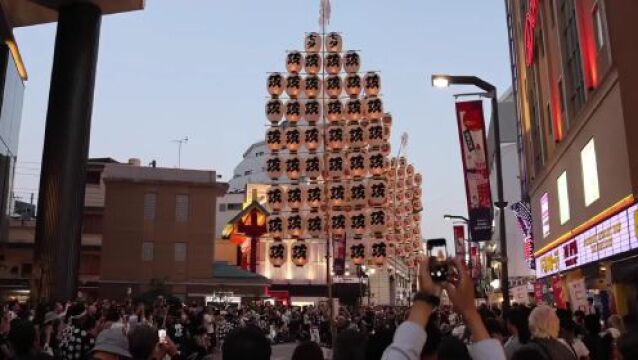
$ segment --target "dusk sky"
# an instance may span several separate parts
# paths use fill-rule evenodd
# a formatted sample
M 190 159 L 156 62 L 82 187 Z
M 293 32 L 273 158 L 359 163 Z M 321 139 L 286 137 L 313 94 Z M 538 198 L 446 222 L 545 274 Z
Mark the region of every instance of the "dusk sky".
M 144 165 L 155 159 L 161 167 L 177 166 L 177 146 L 172 140 L 188 136 L 190 141 L 182 149 L 182 168 L 214 169 L 228 180 L 246 148 L 263 137 L 265 120 L 266 78 L 268 72 L 284 70 L 285 50 L 302 49 L 304 32 L 318 31 L 318 0 L 207 0 L 147 0 L 145 11 L 104 17 L 102 22 L 90 151 L 91 157 L 112 157 L 120 161 L 139 157 Z M 453 93 L 477 91 L 473 88 L 435 89 L 430 86 L 430 74 L 435 73 L 477 75 L 496 85 L 501 95 L 511 84 L 504 4 L 503 0 L 333 0 L 330 30 L 343 33 L 344 49 L 361 50 L 362 70 L 379 70 L 382 77 L 382 91 L 385 109 L 393 114 L 393 154 L 397 148 L 402 131 L 409 134 L 408 157 L 423 175 L 423 237 L 452 237 L 451 224 L 441 218 L 444 213 L 467 214 L 453 98 Z M 29 74 L 25 95 L 16 180 L 16 195 L 28 201 L 29 193 L 37 193 L 55 35 L 55 24 L 22 28 L 14 31 Z

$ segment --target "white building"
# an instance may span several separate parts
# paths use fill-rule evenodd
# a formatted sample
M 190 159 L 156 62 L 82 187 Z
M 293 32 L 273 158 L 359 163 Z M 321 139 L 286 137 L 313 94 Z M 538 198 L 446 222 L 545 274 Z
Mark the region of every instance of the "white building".
M 265 169 L 268 150 L 264 141 L 260 141 L 253 144 L 244 152 L 242 161 L 236 166 L 233 172 L 233 177 L 229 182 L 229 193 L 244 192 L 245 188 L 248 183 L 265 183 L 269 182 L 269 179 Z

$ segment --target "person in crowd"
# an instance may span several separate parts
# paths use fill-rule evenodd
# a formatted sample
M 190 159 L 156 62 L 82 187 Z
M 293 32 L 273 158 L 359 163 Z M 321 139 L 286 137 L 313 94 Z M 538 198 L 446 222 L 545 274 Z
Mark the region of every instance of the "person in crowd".
M 506 326 L 508 331 L 511 335 L 504 345 L 505 354 L 508 360 L 511 360 L 515 352 L 530 341 L 531 335 L 528 322 L 528 313 L 525 307 L 515 307 L 506 315 Z
M 270 360 L 272 349 L 269 341 L 259 328 L 252 326 L 247 327 L 241 327 L 233 329 L 226 337 L 222 347 L 222 360 Z
M 590 360 L 605 360 L 609 358 L 611 351 L 609 340 L 610 339 L 604 340 L 604 334 L 601 334 L 602 330 L 600 319 L 597 315 L 586 315 L 584 320 L 585 330 L 585 335 L 583 339 L 584 344 L 586 345 L 590 352 Z
M 554 309 L 546 305 L 540 305 L 533 309 L 529 316 L 529 325 L 531 336 L 531 341 L 522 348 L 532 347 L 537 349 L 539 353 L 543 354 L 542 360 L 576 360 L 576 355 L 563 343 L 558 340 L 558 337 L 560 328 L 559 319 Z
M 91 360 L 119 360 L 132 358 L 131 354 L 129 351 L 129 343 L 127 337 L 125 336 L 123 328 L 114 327 L 102 331 L 96 338 L 95 346 L 91 351 Z
M 576 334 L 577 328 L 576 324 L 571 318 L 567 317 L 561 317 L 559 322 L 560 324 L 559 340 L 569 347 L 575 355 L 578 360 L 588 360 L 590 353 L 588 349 L 585 345 Z
M 365 360 L 366 358 L 367 338 L 361 333 L 355 330 L 347 329 L 337 335 L 334 346 L 332 360 Z
M 394 334 L 394 330 L 388 329 L 381 329 L 368 336 L 369 336 L 369 340 L 367 346 L 367 360 L 380 360 L 386 348 L 392 343 L 392 339 Z M 367 329 L 363 325 L 361 333 L 366 334 L 368 333 Z
M 173 358 L 177 357 L 180 354 L 176 346 L 168 336 L 167 336 L 163 342 L 160 341 L 157 329 L 147 324 L 134 326 L 128 333 L 129 351 L 133 360 L 148 360 L 163 359 L 167 356 Z
M 34 325 L 31 321 L 22 319 L 14 319 L 11 323 L 11 328 L 9 332 L 9 342 L 13 350 L 13 355 L 12 359 L 18 360 L 53 359 L 50 355 L 40 352 L 36 350 L 36 330 Z
M 610 334 L 611 335 L 613 339 L 618 339 L 621 335 L 621 334 L 625 333 L 625 330 L 622 318 L 618 315 L 612 315 L 608 318 L 607 323 L 607 328 L 606 332 Z
M 424 329 L 434 309 L 438 304 L 443 286 L 457 311 L 463 316 L 472 334 L 473 343 L 470 345 L 469 352 L 473 360 L 500 360 L 505 359 L 503 348 L 497 340 L 491 339 L 475 306 L 475 291 L 474 284 L 469 276 L 464 264 L 460 258 L 455 258 L 452 273 L 458 274 L 458 279 L 452 278 L 442 284 L 435 283 L 429 275 L 429 259 L 425 258 L 420 264 L 418 281 L 421 289 L 415 298 L 407 320 L 396 331 L 393 343 L 386 350 L 383 356 L 383 360 L 393 360 L 397 359 L 416 360 L 420 358 L 422 348 L 426 341 L 427 335 Z
M 498 340 L 502 344 L 504 344 L 506 336 L 505 330 L 504 330 L 502 325 L 501 325 L 500 321 L 495 318 L 488 318 L 485 322 L 485 326 L 491 338 Z
M 291 360 L 324 360 L 323 352 L 318 344 L 314 342 L 310 341 L 306 341 L 298 344 L 295 349 L 292 355 Z
M 627 315 L 624 319 L 626 327 L 626 331 L 618 340 L 618 344 L 617 344 L 619 359 L 620 360 L 638 359 L 638 330 L 633 326 L 634 324 L 630 322 L 630 326 L 627 322 Z
M 467 347 L 464 342 L 456 337 L 451 336 L 447 336 L 442 338 L 439 346 L 437 354 L 438 354 L 437 360 L 471 360 L 471 358 Z
M 76 303 L 70 307 L 66 314 L 70 325 L 65 329 L 60 342 L 60 355 L 63 359 L 72 360 L 81 360 L 88 359 L 90 351 L 94 346 L 96 331 L 96 319 L 89 314 L 86 307 L 83 303 Z
M 510 360 L 545 360 L 547 359 L 545 355 L 539 348 L 528 346 L 523 346 L 516 350 Z

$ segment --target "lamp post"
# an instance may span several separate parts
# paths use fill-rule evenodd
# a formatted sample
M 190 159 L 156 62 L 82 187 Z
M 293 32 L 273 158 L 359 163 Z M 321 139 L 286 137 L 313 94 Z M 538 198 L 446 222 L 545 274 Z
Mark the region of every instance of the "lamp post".
M 494 203 L 499 210 L 499 237 L 501 250 L 502 266 L 502 276 L 503 280 L 501 285 L 503 296 L 503 311 L 508 311 L 510 306 L 509 293 L 509 288 L 507 258 L 507 249 L 505 215 L 504 209 L 507 205 L 503 198 L 503 186 L 502 167 L 500 143 L 500 129 L 497 98 L 497 90 L 495 86 L 475 76 L 431 75 L 432 85 L 436 87 L 447 87 L 450 85 L 473 85 L 486 92 L 491 101 L 494 125 L 494 153 L 496 165 L 497 189 L 497 201 Z

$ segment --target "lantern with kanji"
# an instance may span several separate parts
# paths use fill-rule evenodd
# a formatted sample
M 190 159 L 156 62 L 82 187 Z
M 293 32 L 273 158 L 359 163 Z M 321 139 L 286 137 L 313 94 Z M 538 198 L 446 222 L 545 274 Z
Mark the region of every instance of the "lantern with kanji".
M 346 92 L 349 96 L 354 98 L 359 96 L 361 92 L 362 88 L 362 81 L 360 75 L 356 74 L 349 74 L 345 77 L 344 82 L 344 87 Z
M 267 88 L 270 95 L 274 98 L 278 97 L 283 93 L 285 86 L 285 80 L 283 76 L 279 73 L 273 73 L 268 76 L 267 81 Z
M 385 180 L 375 179 L 369 179 L 368 184 L 369 204 L 372 206 L 381 206 L 385 204 L 387 199 L 387 184 Z
M 377 97 L 368 97 L 365 101 L 364 111 L 367 118 L 374 121 L 381 119 L 383 115 L 383 104 L 381 99 Z
M 303 56 L 301 52 L 297 51 L 292 51 L 287 54 L 286 61 L 286 68 L 288 72 L 293 73 L 297 73 L 302 70 L 303 62 Z
M 322 60 L 321 55 L 317 53 L 312 53 L 314 54 L 308 54 L 305 58 L 305 62 L 304 66 L 306 73 L 313 75 L 314 75 L 318 74 L 321 68 Z
M 351 257 L 353 264 L 357 265 L 361 265 L 364 264 L 365 260 L 365 245 L 361 243 L 351 245 L 350 249 L 351 253 Z
M 341 77 L 338 75 L 331 75 L 326 77 L 324 87 L 325 93 L 331 98 L 336 98 L 340 96 L 343 89 L 343 83 Z
M 360 57 L 358 53 L 354 51 L 347 51 L 344 55 L 343 59 L 343 63 L 344 69 L 347 73 L 351 74 L 358 73 L 360 68 L 361 62 Z
M 385 261 L 385 259 L 387 255 L 387 246 L 384 242 L 378 241 L 380 242 L 374 242 L 371 247 L 372 247 L 372 256 L 376 265 L 383 265 Z
M 281 239 L 284 235 L 285 218 L 280 215 L 269 215 L 267 223 L 267 231 L 269 235 L 273 238 L 277 239 Z
M 362 235 L 366 233 L 366 214 L 362 211 L 353 211 L 349 213 L 349 224 L 350 230 L 353 234 L 358 235 Z
M 346 230 L 346 216 L 343 212 L 339 211 L 333 211 L 330 216 L 330 229 L 333 235 L 341 235 L 345 234 Z
M 281 241 L 277 241 L 270 245 L 269 252 L 269 258 L 272 265 L 277 268 L 281 267 L 285 261 L 285 245 Z
M 339 150 L 343 149 L 346 141 L 346 136 L 344 127 L 337 124 L 333 124 L 328 127 L 327 132 L 327 141 L 326 145 L 329 150 Z
M 280 100 L 276 99 L 271 99 L 266 103 L 265 110 L 266 115 L 268 120 L 274 125 L 278 124 L 281 120 L 284 114 L 284 104 Z
M 412 203 L 412 210 L 415 212 L 419 212 L 423 210 L 422 204 L 420 199 L 413 199 L 411 205 Z
M 420 223 L 421 219 L 421 214 L 417 212 L 418 213 L 413 213 L 412 216 L 412 221 L 415 223 Z
M 422 183 L 422 175 L 420 173 L 416 173 L 414 176 L 414 183 L 416 186 L 420 186 Z
M 304 85 L 303 91 L 307 98 L 313 99 L 317 97 L 320 92 L 321 88 L 321 82 L 320 78 L 316 75 L 307 75 L 303 82 L 303 87 Z
M 338 99 L 331 99 L 325 102 L 325 115 L 328 121 L 332 122 L 341 121 L 344 109 L 343 103 Z
M 351 205 L 358 207 L 365 206 L 367 203 L 367 194 L 366 183 L 359 181 L 354 181 L 349 183 L 348 194 L 348 200 Z
M 376 96 L 380 93 L 381 81 L 379 74 L 373 72 L 369 72 L 365 74 L 363 81 L 365 90 L 367 96 Z
M 360 100 L 356 98 L 352 99 L 348 99 L 345 103 L 344 115 L 347 121 L 358 121 L 362 116 L 362 104 Z
M 305 35 L 304 46 L 306 52 L 309 53 L 317 53 L 322 50 L 321 49 L 321 37 L 318 33 L 314 32 L 311 32 Z
M 323 234 L 324 230 L 324 219 L 323 215 L 317 212 L 311 212 L 308 216 L 306 220 L 306 231 L 311 237 L 318 238 Z
M 381 233 L 385 230 L 386 224 L 387 215 L 385 209 L 374 209 L 370 211 L 369 216 L 370 231 L 373 233 Z
M 312 153 L 318 149 L 321 141 L 320 131 L 318 127 L 314 126 L 309 126 L 304 129 L 303 134 L 303 142 L 307 150 Z
M 301 130 L 297 127 L 290 127 L 285 130 L 284 134 L 286 141 L 286 148 L 291 152 L 297 152 L 301 144 Z
M 298 180 L 300 176 L 301 172 L 301 159 L 296 156 L 292 156 L 287 158 L 285 162 L 286 164 L 286 173 L 289 179 L 292 180 Z
M 320 207 L 322 203 L 323 197 L 323 186 L 316 184 L 312 184 L 305 187 L 305 201 L 309 207 L 315 209 Z
M 329 32 L 325 37 L 325 44 L 324 44 L 326 51 L 331 53 L 340 52 L 342 51 L 343 40 L 340 34 L 336 32 Z
M 379 151 L 386 157 L 390 155 L 391 149 L 391 145 L 388 143 L 384 143 L 379 147 Z
M 275 212 L 280 211 L 283 207 L 284 203 L 285 191 L 279 186 L 271 186 L 267 192 L 267 203 L 270 209 Z
M 348 163 L 348 170 L 351 176 L 355 178 L 359 178 L 365 176 L 367 172 L 366 167 L 365 155 L 360 152 L 350 152 L 347 157 Z
M 292 248 L 292 260 L 293 262 L 296 266 L 301 267 L 305 265 L 307 261 L 307 245 L 302 241 L 296 241 Z
M 294 211 L 298 210 L 302 207 L 303 203 L 303 193 L 301 187 L 298 185 L 290 185 L 287 191 L 286 201 L 289 208 Z
M 331 206 L 339 207 L 344 205 L 346 201 L 346 186 L 342 183 L 331 183 L 328 187 L 328 199 Z
M 355 122 L 351 124 L 347 127 L 347 142 L 348 146 L 352 149 L 358 149 L 363 148 L 366 144 L 366 136 L 365 138 L 366 133 L 365 129 L 360 124 Z
M 266 142 L 267 146 L 270 151 L 278 151 L 282 146 L 282 133 L 281 128 L 277 127 L 270 127 L 266 133 Z
M 324 63 L 324 68 L 327 73 L 331 75 L 335 75 L 339 73 L 341 69 L 342 64 L 342 60 L 340 54 L 338 53 L 330 53 L 326 55 L 325 54 Z
M 378 151 L 371 151 L 368 156 L 368 167 L 371 174 L 375 176 L 379 176 L 385 173 L 387 169 L 388 165 L 388 161 L 386 157 L 382 153 Z
M 413 193 L 413 197 L 414 199 L 418 199 L 420 200 L 422 196 L 422 189 L 419 187 L 415 187 L 412 189 Z
M 286 79 L 286 94 L 295 100 L 303 90 L 303 79 L 301 75 L 295 74 L 290 74 Z
M 266 170 L 268 174 L 271 179 L 276 179 L 280 178 L 283 174 L 283 162 L 281 158 L 276 155 L 272 155 L 267 159 L 266 164 Z
M 311 155 L 303 159 L 304 168 L 304 172 L 307 177 L 313 180 L 317 178 L 321 175 L 322 167 L 323 169 L 323 164 L 322 160 L 319 156 L 315 155 Z
M 409 164 L 406 169 L 406 177 L 411 178 L 413 178 L 415 174 L 415 169 L 413 165 L 411 164 Z
M 392 115 L 389 113 L 385 113 L 382 118 L 382 122 L 384 126 L 392 126 L 393 120 Z
M 384 130 L 382 125 L 378 123 L 370 123 L 367 128 L 367 132 L 368 136 L 367 137 L 368 143 L 372 146 L 381 146 L 384 142 Z
M 292 237 L 300 237 L 303 232 L 303 219 L 300 213 L 290 213 L 286 219 L 286 232 L 287 236 Z
M 321 114 L 321 106 L 318 100 L 311 99 L 313 100 L 308 100 L 304 103 L 303 110 L 304 116 L 307 122 L 311 125 L 315 124 L 320 118 Z
M 400 156 L 398 160 L 398 167 L 401 168 L 405 168 L 407 165 L 407 160 L 404 156 Z
M 294 99 L 292 99 L 286 102 L 285 111 L 285 117 L 292 125 L 296 124 L 300 120 L 303 115 L 303 111 L 304 109 L 299 101 Z
M 340 153 L 330 154 L 328 157 L 328 162 L 327 164 L 328 168 L 326 169 L 330 178 L 342 178 L 344 174 L 345 166 L 345 160 L 344 155 Z

